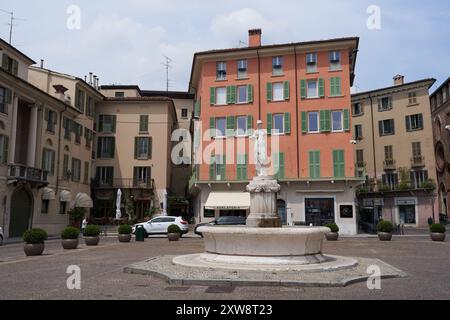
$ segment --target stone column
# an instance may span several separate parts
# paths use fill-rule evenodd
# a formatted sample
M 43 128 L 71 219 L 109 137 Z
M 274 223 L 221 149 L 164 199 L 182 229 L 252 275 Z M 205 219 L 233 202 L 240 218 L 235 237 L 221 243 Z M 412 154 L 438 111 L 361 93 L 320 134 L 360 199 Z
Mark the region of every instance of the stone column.
M 28 138 L 27 161 L 27 166 L 30 167 L 35 167 L 35 163 L 37 144 L 37 138 L 38 116 L 38 109 L 37 105 L 32 105 L 31 107 L 30 116 L 29 133 Z
M 11 133 L 9 145 L 9 163 L 14 164 L 15 162 L 16 141 L 17 137 L 17 125 L 18 103 L 18 97 L 16 93 L 14 93 L 12 106 L 12 110 Z

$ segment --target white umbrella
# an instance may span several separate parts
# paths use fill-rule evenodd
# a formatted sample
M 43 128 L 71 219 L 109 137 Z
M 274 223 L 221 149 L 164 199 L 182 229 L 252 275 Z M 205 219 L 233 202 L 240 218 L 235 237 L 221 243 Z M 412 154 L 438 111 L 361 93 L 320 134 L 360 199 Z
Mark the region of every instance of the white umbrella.
M 168 202 L 167 204 L 168 199 L 167 198 L 168 194 L 166 190 L 164 190 L 163 197 L 163 216 L 167 216 L 167 208 Z
M 122 193 L 120 189 L 117 191 L 116 208 L 116 219 L 121 219 L 122 216 L 121 211 L 121 201 Z

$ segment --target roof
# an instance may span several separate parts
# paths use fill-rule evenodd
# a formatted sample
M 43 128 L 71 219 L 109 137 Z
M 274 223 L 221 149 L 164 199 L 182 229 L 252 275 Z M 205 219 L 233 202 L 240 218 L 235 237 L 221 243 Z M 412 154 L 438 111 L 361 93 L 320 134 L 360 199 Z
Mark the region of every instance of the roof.
M 429 86 L 428 87 L 429 89 L 433 85 L 436 80 L 437 79 L 431 78 L 426 78 L 428 79 L 424 79 L 411 82 L 405 83 L 401 85 L 395 85 L 387 87 L 371 90 L 358 93 L 352 94 L 352 97 L 355 97 L 370 94 L 368 93 L 382 92 L 380 91 L 390 90 L 403 87 L 412 85 L 417 84 L 423 83 L 430 82 Z
M 142 95 L 148 97 L 168 97 L 174 99 L 194 99 L 195 95 L 188 92 L 180 91 L 160 91 L 146 90 L 142 90 Z
M 446 84 L 450 83 L 450 77 L 448 77 L 434 92 L 429 96 L 431 97 L 435 96 Z
M 195 65 L 196 63 L 197 57 L 215 54 L 221 54 L 237 52 L 242 52 L 242 53 L 254 51 L 258 52 L 262 50 L 269 49 L 274 49 L 286 47 L 292 47 L 314 45 L 330 43 L 339 42 L 351 41 L 355 41 L 355 57 L 351 67 L 351 81 L 353 84 L 354 76 L 355 63 L 359 45 L 359 37 L 344 37 L 331 39 L 299 42 L 280 44 L 265 45 L 254 47 L 235 48 L 223 49 L 217 49 L 195 53 L 193 59 L 191 74 L 189 85 L 189 91 L 192 87 L 192 84 L 194 76 Z
M 8 43 L 1 38 L 0 39 L 0 48 L 6 47 L 7 48 L 23 58 L 23 59 L 27 60 L 30 64 L 36 64 L 36 62 L 26 55 Z
M 134 90 L 138 91 L 140 95 L 142 95 L 140 87 L 137 85 L 102 85 L 101 87 L 100 85 L 100 90 Z

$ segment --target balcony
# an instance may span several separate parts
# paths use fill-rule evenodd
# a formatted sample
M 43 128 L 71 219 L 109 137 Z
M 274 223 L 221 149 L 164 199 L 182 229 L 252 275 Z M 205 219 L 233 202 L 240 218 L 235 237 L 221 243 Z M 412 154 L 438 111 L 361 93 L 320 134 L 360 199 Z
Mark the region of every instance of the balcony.
M 46 185 L 48 184 L 48 172 L 40 169 L 25 166 L 21 165 L 8 165 L 8 180 L 15 180 L 41 184 Z
M 120 189 L 118 188 L 127 189 L 154 189 L 154 178 L 147 181 L 136 179 L 107 179 L 103 180 L 99 179 L 94 179 L 92 185 L 93 188 L 100 189 Z
M 365 168 L 366 166 L 366 162 L 364 161 L 357 161 L 356 163 L 356 167 L 360 169 Z
M 386 159 L 383 163 L 383 164 L 384 171 L 392 171 L 396 170 L 396 160 L 390 159 Z
M 411 158 L 411 166 L 412 168 L 423 167 L 425 166 L 424 156 L 415 156 Z

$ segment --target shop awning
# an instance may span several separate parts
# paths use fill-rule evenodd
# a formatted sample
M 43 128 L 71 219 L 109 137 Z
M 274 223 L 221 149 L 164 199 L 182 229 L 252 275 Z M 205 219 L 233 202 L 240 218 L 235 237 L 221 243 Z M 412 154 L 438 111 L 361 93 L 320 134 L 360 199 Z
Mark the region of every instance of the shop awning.
M 56 198 L 55 191 L 52 189 L 47 187 L 43 189 L 42 198 L 42 200 L 55 200 Z
M 72 195 L 70 191 L 64 190 L 60 192 L 60 202 L 71 202 L 72 200 Z
M 93 208 L 93 202 L 92 198 L 88 195 L 84 193 L 78 193 L 75 199 L 75 207 L 80 208 Z
M 205 209 L 209 210 L 213 210 L 217 209 L 222 210 L 246 210 L 250 208 L 250 194 L 245 192 L 211 192 L 209 196 L 205 205 Z

